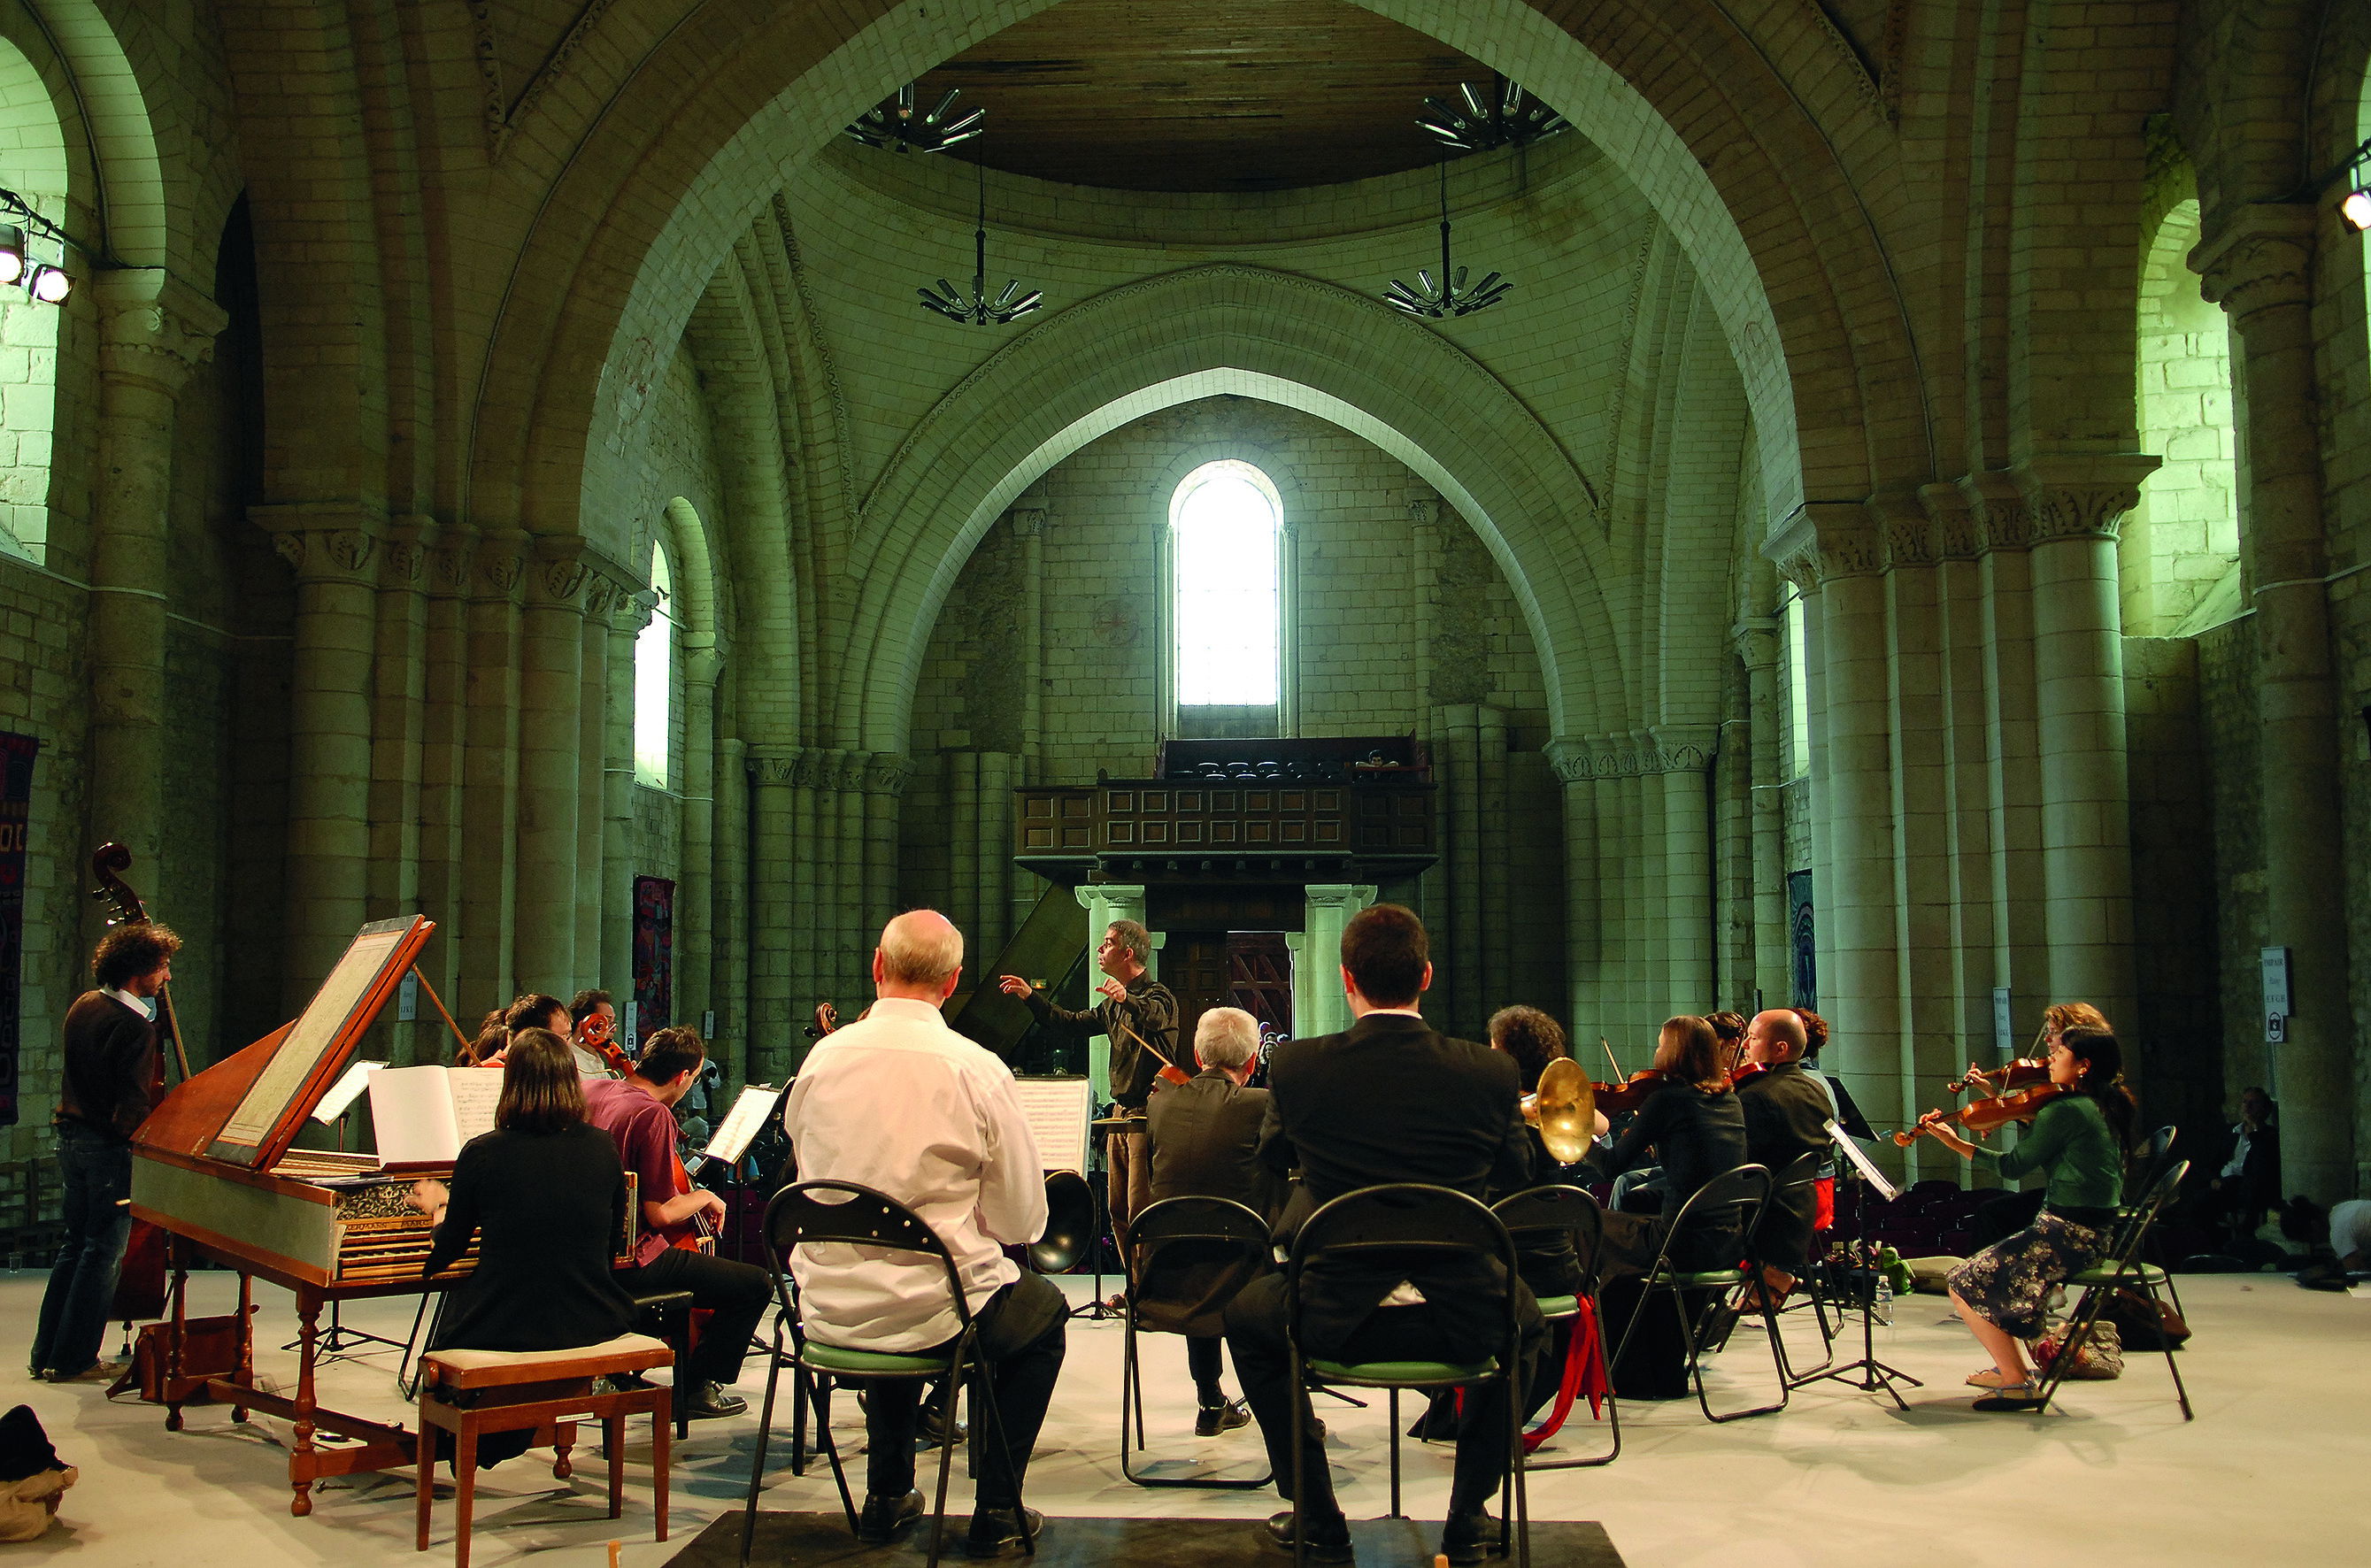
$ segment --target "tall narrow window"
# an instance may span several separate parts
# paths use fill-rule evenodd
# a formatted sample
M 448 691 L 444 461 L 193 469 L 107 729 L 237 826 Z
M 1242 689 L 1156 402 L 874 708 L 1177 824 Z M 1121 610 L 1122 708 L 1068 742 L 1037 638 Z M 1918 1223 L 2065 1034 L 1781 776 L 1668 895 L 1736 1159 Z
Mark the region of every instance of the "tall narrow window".
M 1790 586 L 1787 591 L 1783 607 L 1783 640 L 1787 661 L 1787 747 L 1788 776 L 1800 778 L 1810 771 L 1808 677 L 1807 615 L 1803 598 Z
M 1281 519 L 1278 493 L 1266 474 L 1249 463 L 1230 459 L 1207 463 L 1185 477 L 1171 502 L 1174 702 L 1180 708 L 1278 709 L 1281 684 Z
M 650 579 L 658 597 L 651 620 L 637 635 L 635 652 L 634 751 L 636 782 L 663 790 L 669 782 L 673 640 L 671 571 L 663 548 L 653 544 Z

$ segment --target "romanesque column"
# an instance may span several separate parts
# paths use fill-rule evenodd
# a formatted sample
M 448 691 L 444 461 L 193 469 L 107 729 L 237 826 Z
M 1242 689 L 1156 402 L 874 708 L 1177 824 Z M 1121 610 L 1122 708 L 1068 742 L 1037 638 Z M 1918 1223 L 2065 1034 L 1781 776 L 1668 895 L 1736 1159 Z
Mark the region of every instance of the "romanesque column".
M 2353 1120 L 2354 1093 L 2342 869 L 2337 850 L 2342 833 L 2337 700 L 2330 624 L 2309 279 L 2317 206 L 2262 203 L 2246 207 L 2190 257 L 2208 299 L 2223 305 L 2237 332 L 2244 400 L 2242 542 L 2254 616 L 2264 896 L 2263 944 L 2289 950 L 2291 1007 L 2283 1044 L 2269 1048 L 2271 1086 L 2282 1101 L 2284 1188 L 2329 1202 L 2357 1191 Z
M 1308 884 L 1304 890 L 1305 906 L 1303 941 L 1294 970 L 1294 1029 L 1297 1035 L 1333 1033 L 1347 1029 L 1351 1021 L 1340 977 L 1341 939 L 1351 918 L 1373 904 L 1378 889 L 1365 884 Z
M 1672 1013 L 1715 1011 L 1716 943 L 1709 783 L 1712 751 L 1718 733 L 1716 725 L 1665 724 L 1653 728 L 1649 753 L 1662 829 L 1661 990 Z
M 1586 1019 L 1603 1028 L 1601 966 L 1600 858 L 1595 781 L 1588 742 L 1579 737 L 1558 737 L 1544 748 L 1546 758 L 1561 787 L 1565 855 L 1565 945 L 1567 996 L 1564 1018 L 1577 1039 Z
M 460 988 L 461 955 L 470 938 L 462 913 L 463 797 L 468 690 L 468 593 L 477 546 L 475 531 L 453 525 L 436 529 L 422 563 L 426 584 L 419 837 L 421 911 L 439 923 L 438 938 L 430 943 L 419 963 L 464 1031 L 472 1032 L 476 1015 L 465 1005 Z M 493 998 L 469 998 L 481 1011 Z M 441 1031 L 442 1018 L 431 1020 Z
M 157 268 L 99 272 L 91 284 L 99 310 L 99 471 L 92 500 L 88 650 L 92 706 L 87 768 L 90 838 L 121 841 L 134 857 L 136 878 L 153 878 L 161 847 L 168 767 L 164 752 L 162 713 L 169 579 L 168 525 L 177 398 L 191 371 L 207 358 L 226 318 L 218 306 Z
M 676 1021 L 699 1028 L 701 1013 L 714 1007 L 716 873 L 715 698 L 723 661 L 711 642 L 687 649 L 682 836 L 676 906 Z M 727 1075 L 738 1080 L 740 1062 L 726 1062 Z
M 432 519 L 415 515 L 393 521 L 380 553 L 373 681 L 374 731 L 365 904 L 370 919 L 422 912 L 421 849 L 423 833 L 423 766 L 428 719 L 425 661 L 429 603 L 423 583 L 426 548 L 437 532 Z M 422 999 L 411 1022 L 399 1021 L 393 1008 L 382 1014 L 390 1058 L 399 1064 L 448 1061 L 456 1049 L 434 1007 Z
M 748 1053 L 753 1075 L 762 1072 L 767 1081 L 782 1081 L 776 1074 L 793 1070 L 799 1040 L 793 998 L 795 988 L 806 985 L 808 976 L 792 974 L 792 894 L 797 880 L 792 788 L 797 765 L 795 757 L 758 751 L 747 757 L 754 824 L 751 849 L 753 900 L 750 914 Z
M 584 591 L 588 574 L 577 539 L 550 537 L 536 540 L 520 621 L 521 655 L 518 807 L 519 860 L 515 966 L 523 986 L 567 997 L 579 971 L 576 953 L 583 684 Z
M 2090 1000 L 2114 1020 L 2134 1014 L 2129 807 L 2117 548 L 2120 520 L 2137 502 L 2139 483 L 2159 462 L 2151 455 L 2034 456 L 2013 470 L 2030 508 L 2035 697 L 2042 801 L 2041 828 L 2051 988 L 2056 1000 Z
M 580 628 L 580 691 L 576 718 L 576 886 L 574 954 L 578 987 L 599 987 L 603 980 L 604 901 L 607 883 L 606 852 L 609 710 L 611 621 L 620 605 L 632 592 L 611 566 L 602 562 L 587 574 Z
M 465 1008 L 503 1005 L 526 986 L 545 986 L 549 978 L 520 975 L 515 967 L 520 672 L 520 591 L 528 567 L 528 537 L 522 530 L 488 530 L 479 542 L 468 584 L 462 854 L 459 881 L 462 914 L 469 936 L 463 946 L 459 986 Z
M 283 981 L 284 1004 L 293 1010 L 309 997 L 365 919 L 372 735 L 371 692 L 375 640 L 375 558 L 384 520 L 359 508 L 289 505 L 255 507 L 254 519 L 272 533 L 275 546 L 296 571 L 296 590 L 290 691 L 289 845 L 284 884 L 287 963 Z
M 656 592 L 646 589 L 623 596 L 609 623 L 607 703 L 605 745 L 601 890 L 602 927 L 600 949 L 602 986 L 615 993 L 621 1015 L 633 989 L 632 951 L 632 894 L 634 872 L 632 833 L 636 769 L 633 728 L 635 691 L 635 640 L 655 612 Z
M 1786 873 L 1782 735 L 1788 720 L 1777 676 L 1779 640 L 1775 617 L 1764 617 L 1741 623 L 1732 632 L 1732 645 L 1746 672 L 1749 760 L 1747 813 L 1751 895 L 1752 905 L 1750 978 L 1764 1007 L 1787 1006 L 1791 979 L 1785 877 Z

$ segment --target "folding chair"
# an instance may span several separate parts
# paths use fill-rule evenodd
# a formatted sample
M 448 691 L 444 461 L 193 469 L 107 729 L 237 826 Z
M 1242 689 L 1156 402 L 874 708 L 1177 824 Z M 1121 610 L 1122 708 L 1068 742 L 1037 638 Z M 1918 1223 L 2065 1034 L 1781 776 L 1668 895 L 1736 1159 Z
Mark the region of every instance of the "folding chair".
M 1452 1189 L 1416 1182 L 1371 1186 L 1340 1195 L 1319 1207 L 1299 1228 L 1287 1270 L 1286 1311 L 1290 1372 L 1296 1568 L 1306 1562 L 1304 1442 L 1309 1387 L 1334 1384 L 1389 1389 L 1392 1516 L 1400 1518 L 1399 1392 L 1502 1382 L 1509 1392 L 1508 1476 L 1501 1488 L 1500 1555 L 1507 1555 L 1512 1540 L 1520 1568 L 1530 1568 L 1527 1492 L 1521 1449 L 1521 1398 L 1515 1251 L 1503 1223 L 1481 1202 Z M 1492 1354 L 1469 1362 L 1347 1363 L 1305 1356 L 1301 1344 L 1303 1283 L 1312 1265 L 1324 1261 L 1349 1261 L 1364 1254 L 1370 1262 L 1410 1260 L 1421 1263 L 1458 1257 L 1498 1262 L 1503 1271 L 1503 1336 Z
M 1148 1282 L 1157 1285 L 1162 1265 L 1224 1269 L 1230 1262 L 1241 1265 L 1244 1280 L 1272 1268 L 1270 1226 L 1259 1214 L 1239 1202 L 1207 1196 L 1183 1196 L 1157 1201 L 1134 1216 L 1122 1240 L 1122 1259 L 1128 1288 L 1124 1329 L 1120 1452 L 1123 1475 L 1133 1483 L 1150 1488 L 1254 1489 L 1268 1485 L 1275 1477 L 1266 1468 L 1257 1478 L 1158 1477 L 1140 1474 L 1131 1466 L 1130 1429 L 1133 1424 L 1136 1450 L 1145 1448 L 1142 1381 L 1138 1338 L 1140 1332 L 1165 1332 L 1177 1331 L 1144 1327 L 1140 1318 L 1145 1306 L 1161 1304 L 1147 1294 Z
M 2153 1191 L 2170 1163 L 2179 1130 L 2171 1124 L 2157 1129 L 2134 1151 L 2130 1165 L 2135 1173 L 2126 1177 L 2125 1191 L 2145 1194 Z M 2148 1261 L 2162 1266 L 2167 1264 L 2159 1239 L 2153 1229 L 2147 1240 Z M 2183 1311 L 2177 1286 L 2169 1271 L 2165 1284 L 2176 1313 Z M 2132 1213 L 2129 1205 L 2124 1213 Z
M 1520 1251 L 1525 1237 L 1569 1230 L 1581 1263 L 1581 1279 L 1575 1296 L 1537 1297 L 1540 1313 L 1549 1323 L 1572 1320 L 1576 1336 L 1581 1332 L 1582 1303 L 1588 1304 L 1588 1332 L 1593 1336 L 1598 1360 L 1609 1372 L 1604 1400 L 1613 1445 L 1603 1455 L 1541 1460 L 1525 1456 L 1525 1468 L 1536 1470 L 1602 1467 L 1619 1457 L 1622 1442 L 1617 1402 L 1611 1383 L 1598 1290 L 1602 1248 L 1603 1210 L 1585 1190 L 1557 1183 L 1531 1189 L 1504 1198 L 1492 1206 Z
M 1722 1414 L 1713 1412 L 1703 1383 L 1702 1360 L 1706 1334 L 1717 1326 L 1713 1308 L 1742 1286 L 1762 1291 L 1759 1270 L 1738 1266 L 1703 1270 L 1683 1270 L 1671 1261 L 1703 1232 L 1735 1232 L 1738 1251 L 1749 1259 L 1753 1255 L 1754 1235 L 1770 1193 L 1770 1174 L 1764 1166 L 1748 1164 L 1713 1178 L 1684 1203 L 1663 1233 L 1655 1260 L 1642 1282 L 1647 1294 L 1625 1329 L 1609 1365 L 1618 1366 L 1655 1292 L 1666 1293 L 1671 1299 L 1686 1348 L 1688 1373 L 1705 1416 L 1717 1424 L 1784 1410 L 1789 1396 L 1785 1356 L 1774 1316 L 1765 1309 L 1763 1318 L 1779 1381 L 1778 1402 Z M 1690 1294 L 1704 1295 L 1708 1304 L 1702 1313 L 1691 1313 L 1687 1304 Z
M 2119 1288 L 2138 1287 L 2154 1309 L 2159 1304 L 2158 1290 L 2170 1283 L 2167 1271 L 2138 1257 L 2149 1229 L 2190 1168 L 2185 1160 L 2164 1170 L 2119 1228 L 2106 1258 L 2069 1278 L 2067 1285 L 2084 1290 L 2061 1337 L 2061 1348 L 2044 1377 L 2038 1396 L 2028 1405 L 2019 1401 L 2015 1407 L 2040 1413 L 2046 1409 L 2091 1334 L 2109 1299 Z M 2185 1423 L 2194 1418 L 2169 1340 L 2160 1343 Z
M 740 1560 L 746 1568 L 783 1355 L 785 1329 L 793 1341 L 789 1360 L 811 1389 L 820 1447 L 830 1464 L 852 1536 L 858 1528 L 858 1513 L 831 1431 L 827 1393 L 835 1383 L 920 1380 L 943 1377 L 959 1388 L 964 1376 L 982 1373 L 976 1357 L 976 1329 L 955 1262 L 943 1239 L 912 1212 L 885 1194 L 855 1183 L 820 1179 L 796 1183 L 779 1192 L 768 1205 L 765 1228 L 778 1306 L 764 1401 L 745 1511 Z M 796 1246 L 832 1242 L 918 1253 L 939 1259 L 960 1332 L 947 1345 L 919 1353 L 887 1353 L 827 1344 L 804 1332 L 784 1262 Z M 946 1501 L 956 1424 L 949 1419 L 943 1438 L 928 1568 L 936 1568 L 943 1543 Z M 995 1401 L 976 1389 L 973 1419 L 988 1422 L 991 1463 L 1007 1463 L 1009 1455 Z M 1017 1477 L 1014 1493 L 1024 1553 L 1035 1554 L 1026 1509 L 1020 1508 Z
M 1780 1315 L 1810 1307 L 1822 1341 L 1823 1358 L 1817 1366 L 1798 1371 L 1784 1352 L 1783 1332 L 1779 1336 L 1783 1369 L 1790 1387 L 1826 1370 L 1833 1362 L 1833 1336 L 1820 1295 L 1820 1266 L 1815 1260 L 1802 1281 L 1804 1301 L 1795 1306 L 1772 1306 L 1759 1286 L 1752 1293 L 1764 1297 L 1764 1307 L 1775 1327 Z M 1772 1191 L 1762 1225 L 1756 1228 L 1757 1239 L 1766 1228 L 1768 1213 L 1787 1212 L 1792 1205 L 1800 1204 L 1806 1213 L 1813 1209 L 1820 1175 L 1821 1154 L 1813 1151 L 1799 1155 L 1774 1177 Z M 1758 1278 L 1768 1260 L 1758 1249 L 1749 1261 Z M 1810 1247 L 1816 1252 L 1822 1232 L 1813 1229 Z

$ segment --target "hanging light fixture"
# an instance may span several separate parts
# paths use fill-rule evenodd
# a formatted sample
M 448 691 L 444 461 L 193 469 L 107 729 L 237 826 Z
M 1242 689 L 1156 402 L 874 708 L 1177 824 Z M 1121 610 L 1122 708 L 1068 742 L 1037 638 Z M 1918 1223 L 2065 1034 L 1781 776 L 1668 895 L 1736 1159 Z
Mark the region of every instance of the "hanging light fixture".
M 2371 231 L 2371 140 L 2359 145 L 2344 168 L 2349 190 L 2340 202 L 2340 213 L 2348 225 L 2358 232 Z
M 928 285 L 917 289 L 918 297 L 925 306 L 957 322 L 974 325 L 1004 325 L 1040 307 L 1043 291 L 1022 293 L 1023 285 L 1016 280 L 1009 280 L 993 302 L 986 295 L 985 202 L 985 165 L 976 165 L 978 195 L 975 236 L 975 270 L 968 294 L 958 290 L 946 279 L 936 280 L 935 290 Z
M 1452 149 L 1463 152 L 1486 151 L 1503 146 L 1525 146 L 1571 128 L 1567 121 L 1510 80 L 1495 75 L 1487 96 L 1474 84 L 1460 83 L 1454 98 L 1427 98 L 1415 123 Z
M 984 130 L 985 111 L 977 108 L 954 116 L 960 89 L 950 89 L 928 113 L 918 114 L 915 85 L 910 83 L 844 128 L 844 133 L 866 145 L 901 153 L 926 153 L 942 151 L 979 135 Z
M 0 283 L 19 286 L 34 299 L 51 306 L 63 305 L 73 290 L 75 280 L 66 270 L 66 250 L 72 243 L 64 231 L 41 216 L 26 199 L 8 190 L 0 191 Z M 36 240 L 54 248 L 54 261 L 43 261 L 36 253 Z
M 1461 317 L 1484 309 L 1502 300 L 1510 287 L 1495 270 L 1469 288 L 1466 284 L 1468 269 L 1452 266 L 1451 226 L 1446 196 L 1447 158 L 1440 166 L 1440 259 L 1438 282 L 1428 270 L 1418 270 L 1415 287 L 1394 278 L 1381 294 L 1383 302 L 1411 316 L 1428 318 Z

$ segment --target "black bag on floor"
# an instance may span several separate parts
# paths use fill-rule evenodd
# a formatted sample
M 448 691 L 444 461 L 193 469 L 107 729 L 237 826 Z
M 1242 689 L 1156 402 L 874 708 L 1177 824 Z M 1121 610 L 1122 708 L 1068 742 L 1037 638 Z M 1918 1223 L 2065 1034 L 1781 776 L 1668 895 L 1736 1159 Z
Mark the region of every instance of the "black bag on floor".
M 1625 1277 L 1610 1281 L 1603 1286 L 1604 1336 L 1609 1354 L 1629 1334 L 1629 1343 L 1609 1371 L 1616 1397 L 1625 1400 L 1671 1400 L 1689 1396 L 1684 1338 L 1667 1292 L 1648 1293 L 1637 1278 Z M 1691 1292 L 1690 1310 L 1700 1318 L 1711 1293 Z M 1630 1324 L 1643 1312 L 1634 1333 Z

